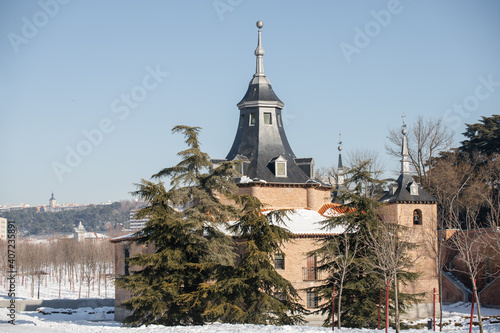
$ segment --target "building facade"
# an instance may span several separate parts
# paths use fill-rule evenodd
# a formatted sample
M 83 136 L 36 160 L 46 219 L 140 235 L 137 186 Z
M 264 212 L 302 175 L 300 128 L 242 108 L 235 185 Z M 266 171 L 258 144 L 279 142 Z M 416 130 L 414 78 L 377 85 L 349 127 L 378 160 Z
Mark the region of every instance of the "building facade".
M 319 246 L 319 241 L 327 235 L 342 233 L 343 229 L 331 230 L 326 234 L 316 223 L 329 217 L 342 215 L 345 210 L 338 198 L 340 193 L 345 190 L 341 151 L 343 147 L 339 146 L 339 173 L 335 186 L 323 182 L 315 177 L 313 158 L 296 158 L 288 142 L 281 117 L 284 104 L 277 96 L 264 72 L 261 30 L 263 23 L 258 21 L 258 42 L 255 52 L 256 60 L 256 69 L 243 98 L 237 105 L 239 112 L 237 132 L 231 148 L 225 159 L 211 160 L 214 167 L 225 161 L 234 161 L 236 170 L 240 176 L 235 179 L 239 194 L 248 194 L 258 198 L 265 205 L 266 209 L 295 209 L 293 215 L 287 225 L 294 235 L 293 240 L 285 245 L 283 257 L 275 257 L 275 267 L 282 276 L 289 280 L 300 293 L 303 305 L 310 310 L 318 307 L 316 295 L 307 293 L 304 288 L 320 285 L 322 278 L 316 267 L 317 259 L 307 254 Z M 420 244 L 424 244 L 424 234 L 437 226 L 436 200 L 426 193 L 410 176 L 405 131 L 403 146 L 402 172 L 398 181 L 383 199 L 384 205 L 381 211 L 381 216 L 389 221 L 407 225 L 423 235 L 413 240 Z M 432 295 L 433 286 L 437 286 L 437 277 L 433 264 L 432 254 L 435 243 L 431 242 L 426 248 L 426 253 L 416 269 L 423 270 L 422 278 L 416 284 L 405 287 L 410 292 L 426 292 L 426 303 Z M 136 246 L 132 238 L 120 237 L 112 240 L 116 245 L 116 268 L 117 278 L 131 269 L 126 266 L 123 259 L 137 252 L 152 250 Z M 115 319 L 121 321 L 128 315 L 118 305 L 130 295 L 122 290 L 116 288 Z M 418 318 L 430 314 L 428 304 L 415 309 L 414 313 Z M 311 320 L 321 324 L 321 318 L 308 318 Z M 418 215 L 419 221 L 415 220 L 415 211 Z

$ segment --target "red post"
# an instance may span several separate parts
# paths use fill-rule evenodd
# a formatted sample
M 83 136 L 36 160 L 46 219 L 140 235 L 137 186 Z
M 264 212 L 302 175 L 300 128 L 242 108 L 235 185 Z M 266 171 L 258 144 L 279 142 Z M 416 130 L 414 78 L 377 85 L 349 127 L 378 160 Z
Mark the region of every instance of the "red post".
M 334 323 L 335 307 L 335 286 L 333 287 L 332 298 L 332 316 L 331 314 L 332 318 L 332 331 L 334 331 Z
M 389 281 L 387 281 L 386 292 L 386 304 L 385 313 L 386 317 L 385 328 L 385 332 L 388 333 L 388 329 L 389 321 L 388 317 L 389 313 Z
M 377 330 L 380 330 L 380 323 L 381 307 L 381 300 L 382 294 L 382 290 L 380 287 L 379 300 L 378 315 L 378 319 Z
M 435 331 L 435 321 L 436 317 L 435 313 L 436 297 L 436 288 L 434 288 L 433 291 L 433 331 Z
M 474 289 L 475 289 L 476 280 L 474 278 L 474 283 L 472 295 L 471 312 L 470 324 L 469 333 L 471 333 L 472 332 L 473 320 L 474 305 L 475 297 Z

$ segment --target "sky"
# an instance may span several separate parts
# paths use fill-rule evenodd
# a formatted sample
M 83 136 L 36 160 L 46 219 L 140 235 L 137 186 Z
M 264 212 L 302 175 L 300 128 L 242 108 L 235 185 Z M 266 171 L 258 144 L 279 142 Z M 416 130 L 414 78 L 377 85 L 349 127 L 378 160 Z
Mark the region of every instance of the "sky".
M 262 36 L 265 72 L 278 96 L 284 103 L 284 124 L 288 139 L 296 157 L 314 157 L 316 167 L 336 166 L 338 134 L 342 132 L 343 154 L 359 149 L 379 153 L 389 171 L 397 169 L 398 159 L 385 154 L 388 131 L 401 126 L 403 112 L 410 127 L 420 114 L 426 119 L 440 119 L 455 132 L 455 146 L 459 145 L 466 123 L 477 123 L 481 117 L 500 113 L 500 2 L 451 0 L 315 1 L 216 0 L 184 1 L 130 1 L 26 0 L 0 2 L 0 205 L 26 203 L 33 205 L 47 204 L 52 191 L 59 203 L 96 203 L 129 199 L 136 183 L 179 161 L 177 152 L 185 148 L 182 136 L 170 132 L 175 125 L 200 126 L 202 149 L 213 158 L 225 158 L 236 135 L 239 112 L 236 106 L 243 96 L 255 70 L 256 21 L 263 20 Z

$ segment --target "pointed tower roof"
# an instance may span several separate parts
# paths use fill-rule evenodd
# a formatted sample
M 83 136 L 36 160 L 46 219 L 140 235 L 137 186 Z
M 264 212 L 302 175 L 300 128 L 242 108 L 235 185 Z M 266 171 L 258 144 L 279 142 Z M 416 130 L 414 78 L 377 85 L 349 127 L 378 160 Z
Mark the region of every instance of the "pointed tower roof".
M 284 103 L 279 99 L 273 90 L 270 82 L 267 78 L 264 72 L 263 55 L 264 57 L 265 52 L 262 46 L 261 30 L 263 26 L 263 21 L 257 21 L 258 33 L 258 44 L 254 53 L 256 57 L 256 70 L 250 83 L 246 93 L 241 101 L 237 105 L 240 110 L 246 107 L 261 106 L 278 107 L 282 109 L 284 107 Z
M 275 94 L 264 72 L 263 58 L 264 52 L 262 45 L 262 33 L 263 21 L 257 21 L 258 33 L 258 43 L 255 51 L 256 61 L 256 69 L 243 98 L 237 105 L 240 112 L 240 117 L 237 132 L 232 146 L 225 160 L 237 161 L 236 169 L 244 176 L 237 182 L 241 183 L 246 182 L 291 183 L 295 184 L 316 183 L 326 186 L 314 177 L 314 160 L 310 158 L 296 158 L 288 142 L 283 126 L 281 114 L 284 104 Z M 223 160 L 211 160 L 215 165 Z
M 396 183 L 394 183 L 389 186 L 389 191 L 379 200 L 386 202 L 430 202 L 437 202 L 437 199 L 425 191 L 419 183 L 414 180 L 410 173 L 410 165 L 406 126 L 405 121 L 405 116 L 403 113 L 403 123 L 401 132 L 403 136 L 402 141 L 401 160 L 401 168 L 400 175 Z
M 337 183 L 335 187 L 335 191 L 332 193 L 333 197 L 333 202 L 336 203 L 343 203 L 339 197 L 343 194 L 341 193 L 347 190 L 344 184 L 345 182 L 344 174 L 344 170 L 342 160 L 342 144 L 341 133 L 339 133 L 339 140 L 338 144 L 339 144 L 338 148 L 339 154 L 338 160 L 337 177 Z

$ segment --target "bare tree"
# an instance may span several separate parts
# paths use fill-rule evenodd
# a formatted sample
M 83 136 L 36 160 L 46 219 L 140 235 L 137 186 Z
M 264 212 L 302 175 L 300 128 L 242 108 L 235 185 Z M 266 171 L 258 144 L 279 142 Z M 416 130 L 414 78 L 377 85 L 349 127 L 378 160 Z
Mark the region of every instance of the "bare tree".
M 407 230 L 404 226 L 383 221 L 379 221 L 376 227 L 369 230 L 369 234 L 367 242 L 368 247 L 371 248 L 376 257 L 366 260 L 367 266 L 383 275 L 386 282 L 393 284 L 394 291 L 395 313 L 394 319 L 395 319 L 396 332 L 400 333 L 399 294 L 400 275 L 407 273 L 415 264 L 419 257 L 413 250 L 418 246 L 410 241 L 410 236 Z
M 469 278 L 472 286 L 472 291 L 476 300 L 476 306 L 478 317 L 480 332 L 483 333 L 483 325 L 482 321 L 480 301 L 478 297 L 476 278 L 483 267 L 486 257 L 484 234 L 484 230 L 481 229 L 478 218 L 481 209 L 484 203 L 480 193 L 485 191 L 487 187 L 480 174 L 476 173 L 468 176 L 451 201 L 450 206 L 450 218 L 449 222 L 452 228 L 456 231 L 448 241 L 452 250 L 459 252 L 457 258 L 460 262 L 455 261 L 453 266 L 448 269 L 466 274 Z
M 323 244 L 314 254 L 318 254 L 322 257 L 319 261 L 320 266 L 328 266 L 329 271 L 333 272 L 339 285 L 337 309 L 337 318 L 338 328 L 341 329 L 341 306 L 344 283 L 347 275 L 348 275 L 357 256 L 360 245 L 359 244 L 359 240 L 357 235 L 350 231 L 346 231 L 340 235 L 327 239 Z M 332 313 L 332 323 L 334 316 Z
M 346 163 L 348 167 L 347 172 L 348 175 L 350 169 L 360 165 L 363 165 L 370 178 L 374 180 L 379 180 L 385 168 L 384 163 L 377 151 L 362 149 L 356 149 L 347 153 Z M 365 196 L 373 199 L 377 199 L 385 193 L 383 186 L 387 180 L 373 181 L 366 179 L 362 185 Z
M 414 124 L 408 127 L 410 128 L 407 134 L 409 156 L 420 182 L 427 186 L 427 173 L 435 158 L 438 156 L 439 152 L 449 150 L 453 142 L 454 132 L 448 129 L 441 119 L 429 119 L 425 120 L 422 116 L 419 116 Z M 386 151 L 391 155 L 401 157 L 401 150 L 402 136 L 400 128 L 389 130 L 388 137 L 390 144 L 386 146 Z

